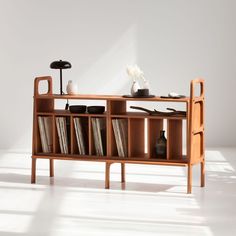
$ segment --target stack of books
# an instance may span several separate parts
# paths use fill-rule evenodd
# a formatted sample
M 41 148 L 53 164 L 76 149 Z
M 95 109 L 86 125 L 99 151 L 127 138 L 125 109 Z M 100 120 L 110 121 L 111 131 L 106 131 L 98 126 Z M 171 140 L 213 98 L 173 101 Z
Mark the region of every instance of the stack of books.
M 127 157 L 128 155 L 128 124 L 126 119 L 113 119 L 112 122 L 113 130 L 115 138 L 118 154 L 119 157 Z
M 59 140 L 59 142 L 61 153 L 66 154 L 70 153 L 69 152 L 69 133 L 69 129 L 67 129 L 67 124 L 66 117 L 56 117 L 56 122 L 57 132 Z
M 75 130 L 77 142 L 79 153 L 79 155 L 86 155 L 86 150 L 85 152 L 86 148 L 85 138 L 84 136 L 85 132 L 83 132 L 83 127 L 81 122 L 81 118 L 76 117 L 76 118 L 73 119 L 74 123 Z
M 93 134 L 94 141 L 96 153 L 97 156 L 105 156 L 106 154 L 106 123 L 104 118 L 91 118 Z
M 52 144 L 53 146 L 52 137 L 52 117 L 48 117 L 38 116 L 38 121 L 40 137 L 42 148 L 42 152 L 44 153 L 48 153 L 52 152 Z

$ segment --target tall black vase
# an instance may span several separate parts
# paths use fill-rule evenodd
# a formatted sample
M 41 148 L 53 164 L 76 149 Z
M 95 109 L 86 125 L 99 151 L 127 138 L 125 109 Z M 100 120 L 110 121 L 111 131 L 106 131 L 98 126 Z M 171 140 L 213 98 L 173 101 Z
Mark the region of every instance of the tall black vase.
M 165 131 L 163 130 L 160 131 L 160 136 L 157 140 L 155 147 L 155 149 L 156 157 L 162 159 L 166 159 L 167 157 L 167 139 L 165 137 Z

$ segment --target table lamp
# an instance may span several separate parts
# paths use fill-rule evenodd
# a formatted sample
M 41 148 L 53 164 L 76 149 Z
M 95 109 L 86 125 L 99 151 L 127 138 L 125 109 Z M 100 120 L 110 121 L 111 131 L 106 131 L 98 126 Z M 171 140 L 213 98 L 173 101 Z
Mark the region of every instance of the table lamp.
M 58 60 L 60 61 L 54 61 L 50 64 L 50 68 L 53 69 L 60 69 L 60 92 L 61 96 L 63 94 L 62 85 L 62 70 L 65 69 L 70 69 L 72 66 L 70 62 L 66 61 Z

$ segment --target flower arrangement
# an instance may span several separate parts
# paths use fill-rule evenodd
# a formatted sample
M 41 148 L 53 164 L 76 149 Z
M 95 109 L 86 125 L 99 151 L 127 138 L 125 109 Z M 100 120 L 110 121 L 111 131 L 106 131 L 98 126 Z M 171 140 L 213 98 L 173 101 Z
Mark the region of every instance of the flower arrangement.
M 149 84 L 147 80 L 145 79 L 143 71 L 135 64 L 134 66 L 127 66 L 127 68 L 126 70 L 128 75 L 133 81 L 133 83 L 131 89 L 131 95 L 135 95 L 135 94 L 140 88 L 139 82 L 137 81 L 142 81 L 143 86 L 141 87 L 144 89 L 149 89 Z

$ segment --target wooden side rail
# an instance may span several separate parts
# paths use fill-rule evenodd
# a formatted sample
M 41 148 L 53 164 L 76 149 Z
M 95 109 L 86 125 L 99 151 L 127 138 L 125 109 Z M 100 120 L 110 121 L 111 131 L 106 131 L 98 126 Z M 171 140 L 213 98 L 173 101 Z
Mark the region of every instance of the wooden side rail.
M 191 193 L 192 183 L 192 165 L 200 163 L 201 165 L 201 186 L 202 188 L 205 184 L 205 157 L 204 134 L 205 130 L 204 125 L 204 121 L 205 91 L 205 87 L 204 80 L 199 78 L 199 79 L 192 80 L 190 86 L 190 118 L 189 123 L 190 123 L 188 132 L 189 140 L 189 151 L 190 155 L 188 167 L 188 193 Z M 200 95 L 198 96 L 195 95 L 195 87 L 199 84 L 200 86 Z
M 48 76 L 44 76 L 42 77 L 36 77 L 34 81 L 34 95 L 33 124 L 33 141 L 34 145 L 32 145 L 32 154 L 36 154 L 39 144 L 39 139 L 40 139 L 38 131 L 38 119 L 37 115 L 36 115 L 38 111 L 53 111 L 54 109 L 54 99 L 47 99 L 44 101 L 40 101 L 43 99 L 38 99 L 36 98 L 40 98 L 39 88 L 41 80 L 42 81 L 47 81 L 48 83 L 48 91 L 43 95 L 52 95 L 53 93 L 52 77 Z M 32 170 L 31 179 L 31 183 L 35 183 L 36 179 L 36 159 L 32 157 L 32 163 L 31 172 Z M 49 160 L 50 173 L 50 177 L 54 177 L 54 160 Z

